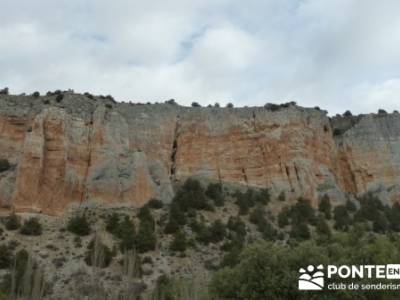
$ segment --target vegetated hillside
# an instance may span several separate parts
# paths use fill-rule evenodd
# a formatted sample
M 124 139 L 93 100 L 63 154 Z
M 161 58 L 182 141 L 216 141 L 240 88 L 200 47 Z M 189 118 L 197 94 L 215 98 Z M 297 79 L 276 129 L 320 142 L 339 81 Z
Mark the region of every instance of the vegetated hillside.
M 371 192 L 354 199 L 347 199 L 343 205 L 333 206 L 328 195 L 322 196 L 314 209 L 308 199 L 300 198 L 292 204 L 282 192 L 278 197 L 272 196 L 269 189 L 235 188 L 215 182 L 204 183 L 190 178 L 177 188 L 171 204 L 166 205 L 157 199 L 153 199 L 140 209 L 130 207 L 106 208 L 102 205 L 75 208 L 58 217 L 35 214 L 6 215 L 1 220 L 0 267 L 1 280 L 0 287 L 5 299 L 13 299 L 16 294 L 22 299 L 224 299 L 319 299 L 323 295 L 337 299 L 354 299 L 355 295 L 352 291 L 322 292 L 298 292 L 297 287 L 298 269 L 309 264 L 377 264 L 394 263 L 400 259 L 400 205 L 386 206 Z M 358 299 L 392 299 L 390 291 L 372 292 L 357 292 Z
M 111 96 L 95 96 L 88 93 L 78 94 L 71 91 L 54 91 L 41 96 L 38 92 L 31 95 L 10 95 L 4 90 L 0 95 L 0 158 L 3 164 L 0 170 L 0 206 L 13 208 L 21 212 L 41 212 L 52 215 L 60 215 L 72 204 L 81 203 L 130 204 L 138 207 L 155 197 L 168 204 L 174 196 L 173 185 L 190 177 L 219 181 L 225 184 L 239 184 L 259 188 L 268 187 L 275 198 L 282 193 L 293 203 L 300 197 L 308 198 L 315 208 L 319 198 L 327 193 L 333 203 L 345 203 L 347 194 L 360 195 L 370 191 L 377 192 L 385 204 L 398 201 L 400 193 L 400 115 L 396 112 L 391 114 L 381 111 L 377 114 L 354 116 L 349 112 L 330 119 L 325 111 L 315 108 L 302 108 L 291 102 L 279 105 L 267 104 L 263 107 L 200 107 L 197 103 L 191 107 L 181 107 L 172 100 L 159 104 L 116 103 Z

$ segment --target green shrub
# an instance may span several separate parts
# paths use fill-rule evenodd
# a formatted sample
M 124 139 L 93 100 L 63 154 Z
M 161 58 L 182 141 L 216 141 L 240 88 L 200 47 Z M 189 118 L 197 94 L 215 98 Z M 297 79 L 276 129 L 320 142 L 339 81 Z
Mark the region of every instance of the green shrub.
M 330 201 L 329 196 L 325 194 L 321 199 L 320 204 L 319 202 L 319 207 L 318 207 L 320 212 L 323 213 L 326 219 L 329 220 L 331 219 L 331 205 Z
M 93 266 L 101 268 L 105 268 L 109 266 L 112 261 L 113 256 L 112 252 L 108 246 L 104 244 L 98 239 L 94 238 L 88 245 L 88 247 L 85 256 L 85 261 L 88 266 Z
M 8 170 L 11 168 L 11 165 L 7 159 L 0 159 L 0 173 Z
M 222 241 L 226 235 L 226 227 L 220 220 L 216 220 L 209 226 L 207 226 L 202 223 L 198 223 L 198 228 L 195 230 L 197 234 L 197 238 L 200 242 L 204 244 L 215 243 Z
M 270 201 L 270 190 L 266 188 L 262 189 L 260 189 L 254 192 L 253 196 L 253 200 L 255 203 L 259 203 L 265 205 Z
M 399 232 L 400 230 L 400 204 L 398 203 L 394 203 L 392 207 L 386 210 L 386 214 L 388 219 L 390 228 L 392 231 Z
M 105 227 L 106 231 L 116 236 L 119 229 L 119 222 L 120 222 L 118 213 L 117 215 L 115 212 L 110 215 L 108 215 L 105 221 Z
M 31 218 L 25 221 L 20 229 L 20 233 L 24 235 L 28 235 L 37 236 L 42 234 L 42 226 L 38 219 L 34 217 Z
M 292 227 L 290 233 L 290 237 L 297 240 L 305 240 L 310 239 L 311 236 L 308 225 L 305 223 L 298 223 L 300 224 L 292 225 Z
M 265 212 L 263 208 L 264 207 L 256 206 L 250 214 L 249 219 L 250 222 L 258 226 L 261 226 L 266 223 Z
M 320 217 L 317 219 L 316 228 L 316 232 L 321 236 L 327 237 L 329 238 L 332 236 L 332 232 L 328 224 L 325 220 L 325 219 Z
M 378 216 L 378 212 L 381 212 L 385 210 L 385 207 L 379 199 L 379 198 L 374 195 L 371 193 L 367 193 L 362 196 L 361 196 L 359 200 L 360 202 L 360 208 L 356 213 L 354 217 L 355 221 L 359 222 L 370 221 L 375 221 L 377 216 Z
M 21 225 L 20 219 L 13 211 L 7 218 L 5 224 L 5 228 L 8 230 L 15 230 L 19 229 Z
M 129 250 L 132 250 L 135 246 L 136 233 L 134 224 L 127 215 L 120 221 L 120 216 L 115 212 L 107 217 L 106 222 L 106 230 L 114 236 L 120 240 L 120 249 L 123 253 Z
M 219 220 L 217 220 L 213 222 L 210 228 L 210 241 L 215 243 L 218 242 L 222 241 L 226 235 L 226 226 Z
M 10 249 L 7 245 L 0 245 L 0 269 L 4 269 L 8 268 L 12 265 L 13 261 L 13 255 Z
M 235 217 L 233 217 L 231 216 L 228 221 L 227 225 L 227 229 L 229 229 L 230 233 L 233 232 L 235 233 L 235 237 L 240 237 L 244 238 L 245 237 L 247 233 L 246 230 L 246 226 L 239 216 Z
M 239 209 L 239 214 L 242 215 L 247 215 L 249 211 L 249 208 L 253 206 L 254 204 L 250 202 L 245 198 L 239 197 L 241 198 L 237 198 L 236 203 L 238 205 Z
M 203 188 L 198 180 L 190 178 L 188 178 L 185 182 L 183 186 L 178 190 L 173 200 L 173 202 L 177 203 L 182 211 L 185 212 L 189 209 L 192 208 L 199 210 L 211 210 L 213 209 L 211 205 L 207 200 L 204 189 Z
M 64 95 L 62 94 L 57 94 L 56 99 L 55 97 L 56 102 L 60 103 L 63 99 L 64 97 Z
M 215 205 L 218 206 L 223 206 L 224 204 L 224 198 L 222 189 L 222 185 L 219 183 L 210 183 L 207 188 L 205 192 L 205 195 L 214 201 Z
M 284 192 L 285 191 L 281 191 L 281 192 L 278 197 L 278 201 L 283 202 L 286 200 L 286 196 Z
M 220 265 L 221 268 L 226 267 L 233 267 L 237 265 L 240 261 L 240 254 L 242 253 L 243 245 L 234 245 L 236 246 L 232 246 L 229 250 L 228 253 L 225 254 L 222 259 Z
M 186 234 L 183 231 L 179 230 L 174 234 L 174 238 L 170 246 L 170 249 L 173 251 L 178 251 L 182 252 L 186 250 L 187 244 Z
M 290 209 L 287 207 L 285 207 L 279 212 L 278 217 L 278 226 L 282 228 L 290 224 Z
M 172 218 L 171 217 L 165 227 L 164 232 L 164 233 L 168 234 L 172 234 L 175 233 L 179 230 L 180 226 L 175 219 Z
M 185 225 L 187 221 L 184 213 L 176 202 L 172 202 L 169 211 L 169 220 L 165 228 L 164 232 L 168 234 L 175 233 L 179 228 L 181 226 Z
M 125 216 L 123 220 L 118 223 L 118 226 L 114 233 L 115 236 L 117 237 L 121 240 L 120 244 L 120 248 L 122 252 L 129 251 L 127 250 L 131 250 L 135 247 L 136 237 L 136 232 L 134 224 L 130 219 L 128 216 Z
M 303 223 L 310 224 L 314 225 L 316 220 L 315 213 L 314 209 L 313 209 L 308 200 L 301 198 L 299 198 L 296 204 L 292 206 L 290 212 L 290 216 L 292 224 L 296 224 Z
M 162 201 L 158 199 L 153 198 L 148 202 L 148 206 L 151 208 L 155 209 L 159 209 L 163 208 L 163 203 Z
M 377 215 L 373 221 L 373 231 L 379 233 L 385 233 L 389 228 L 389 222 L 386 216 L 383 212 L 377 212 Z
M 238 191 L 233 195 L 236 199 L 236 203 L 239 207 L 239 214 L 242 215 L 247 215 L 249 211 L 249 209 L 255 205 L 254 197 L 254 193 L 255 193 L 253 189 L 248 188 L 245 193 Z
M 350 216 L 345 205 L 339 205 L 334 208 L 334 222 L 335 220 L 334 228 L 337 230 L 347 230 L 349 226 L 350 226 L 352 221 Z
M 28 252 L 24 249 L 21 250 L 19 250 L 15 256 L 15 260 L 13 262 L 13 266 L 14 280 L 10 276 L 8 280 L 8 284 L 5 284 L 6 288 L 2 290 L 6 290 L 8 294 L 12 294 L 21 289 L 23 282 L 27 280 L 26 276 L 29 257 L 29 256 Z M 12 292 L 12 281 L 14 281 L 14 290 Z
M 140 223 L 145 223 L 143 222 L 149 223 L 149 224 L 152 228 L 154 231 L 155 222 L 153 217 L 149 208 L 150 207 L 146 205 L 142 207 L 141 207 L 138 214 L 138 217 L 140 221 Z
M 156 236 L 154 232 L 154 224 L 151 223 L 147 221 L 145 221 L 140 223 L 140 226 L 138 232 L 136 236 L 136 246 L 135 246 L 139 253 L 143 253 L 149 251 L 155 250 L 157 239 L 156 241 Z
M 86 236 L 90 234 L 91 232 L 91 228 L 89 223 L 85 214 L 74 216 L 68 220 L 67 229 L 70 232 L 75 234 L 79 236 Z

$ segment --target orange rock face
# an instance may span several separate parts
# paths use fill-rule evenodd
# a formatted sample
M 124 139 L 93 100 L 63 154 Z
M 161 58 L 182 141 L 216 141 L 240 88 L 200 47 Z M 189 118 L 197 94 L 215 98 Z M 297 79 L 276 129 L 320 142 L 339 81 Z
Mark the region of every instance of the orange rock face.
M 14 167 L 0 174 L 0 205 L 12 206 L 21 211 L 37 211 L 50 214 L 60 214 L 72 203 L 97 203 L 142 205 L 154 196 L 168 202 L 173 196 L 172 182 L 194 176 L 247 186 L 268 187 L 277 195 L 283 191 L 288 199 L 295 199 L 301 196 L 308 198 L 316 205 L 320 195 L 327 194 L 334 200 L 344 201 L 346 193 L 357 194 L 372 190 L 378 191 L 390 201 L 397 201 L 400 194 L 400 117 L 396 115 L 368 115 L 359 118 L 349 126 L 347 120 L 329 119 L 323 111 L 302 108 L 291 105 L 273 112 L 264 108 L 185 108 L 174 105 L 134 105 L 109 103 L 105 100 L 91 100 L 80 95 L 66 94 L 62 103 L 56 103 L 52 97 L 36 99 L 30 97 L 0 96 L 0 158 L 7 158 Z

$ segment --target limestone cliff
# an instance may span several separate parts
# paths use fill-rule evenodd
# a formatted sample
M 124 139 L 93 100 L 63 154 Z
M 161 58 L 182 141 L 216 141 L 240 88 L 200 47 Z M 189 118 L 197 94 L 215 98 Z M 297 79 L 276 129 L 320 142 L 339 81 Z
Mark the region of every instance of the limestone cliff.
M 390 202 L 399 200 L 400 190 L 400 114 L 386 114 L 329 118 L 325 111 L 303 108 L 290 104 L 273 109 L 261 107 L 241 108 L 191 108 L 170 104 L 139 105 L 115 102 L 108 98 L 65 93 L 61 102 L 54 94 L 42 97 L 0 95 L 0 158 L 9 160 L 12 165 L 10 169 L 0 174 L 0 205 L 13 206 L 18 210 L 39 211 L 51 214 L 61 213 L 69 204 L 92 202 L 141 205 L 153 197 L 169 201 L 173 195 L 172 183 L 190 176 L 195 176 L 230 183 L 270 188 L 276 195 L 283 190 L 289 200 L 304 196 L 315 203 L 320 195 L 327 193 L 335 201 L 343 201 L 346 194 L 359 194 L 371 190 L 379 191 Z

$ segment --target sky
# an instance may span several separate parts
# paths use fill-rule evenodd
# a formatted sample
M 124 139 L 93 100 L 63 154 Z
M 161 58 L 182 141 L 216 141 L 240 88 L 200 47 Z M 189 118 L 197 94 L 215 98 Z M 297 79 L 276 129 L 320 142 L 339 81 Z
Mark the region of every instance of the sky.
M 223 105 L 230 102 L 237 106 L 259 106 L 268 102 L 275 103 L 295 101 L 300 105 L 309 107 L 318 106 L 334 114 L 350 110 L 354 113 L 376 112 L 380 108 L 391 111 L 400 109 L 400 0 L 165 0 L 161 1 L 115 0 L 1 0 L 0 19 L 0 87 L 9 87 L 12 94 L 29 93 L 37 90 L 42 93 L 58 89 L 73 89 L 77 92 L 90 92 L 94 94 L 112 94 L 117 101 L 148 102 L 164 101 L 173 98 L 180 104 L 189 105 L 194 101 L 207 105 L 217 102 Z

